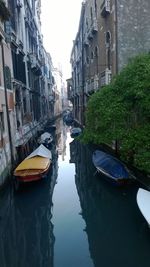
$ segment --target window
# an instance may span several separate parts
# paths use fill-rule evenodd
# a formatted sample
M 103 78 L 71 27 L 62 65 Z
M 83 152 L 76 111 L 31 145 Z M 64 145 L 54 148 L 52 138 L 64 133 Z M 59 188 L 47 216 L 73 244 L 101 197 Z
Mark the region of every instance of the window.
M 96 70 L 97 75 L 99 71 L 98 64 L 98 47 L 96 45 L 94 52 L 95 59 L 96 69 Z
M 94 51 L 95 58 L 98 58 L 98 47 L 96 45 L 95 49 L 95 53 Z
M 91 62 L 93 62 L 94 56 L 93 50 L 91 53 Z
M 93 22 L 93 15 L 92 6 L 90 9 L 91 22 L 92 25 Z
M 105 40 L 107 48 L 108 47 L 110 47 L 111 39 L 111 35 L 109 31 L 108 32 L 107 30 Z
M 2 112 L 0 112 L 0 128 L 1 132 L 4 132 L 5 128 L 4 121 L 4 113 Z
M 97 0 L 95 0 L 94 2 L 95 8 L 95 12 L 97 18 Z
M 7 89 L 11 89 L 11 75 L 10 68 L 7 66 L 6 65 L 4 71 L 5 69 L 5 73 L 6 87 Z
M 88 21 L 86 17 L 86 27 L 88 30 Z
M 0 87 L 2 85 L 1 78 L 1 70 L 0 73 Z
M 23 107 L 24 115 L 27 111 L 27 105 L 26 92 L 25 88 L 22 89 L 24 89 L 23 92 Z
M 88 65 L 90 61 L 88 55 L 86 58 L 86 62 Z

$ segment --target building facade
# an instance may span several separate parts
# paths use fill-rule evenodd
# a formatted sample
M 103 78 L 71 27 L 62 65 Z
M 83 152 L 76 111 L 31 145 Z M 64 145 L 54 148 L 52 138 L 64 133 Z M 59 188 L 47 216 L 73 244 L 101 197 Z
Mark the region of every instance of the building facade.
M 6 42 L 6 37 L 5 30 L 6 28 L 5 21 L 9 19 L 10 15 L 7 7 L 8 3 L 1 2 L 0 19 L 0 186 L 5 182 L 5 178 L 9 175 L 12 165 L 15 159 L 15 149 L 13 145 L 15 141 L 14 137 L 15 135 L 15 126 L 14 122 L 15 112 L 15 103 L 14 99 L 15 97 L 12 84 L 13 70 L 11 51 L 10 43 Z M 4 15 L 8 14 L 8 16 Z
M 41 10 L 41 0 L 0 0 L 0 4 L 2 3 L 10 15 L 3 19 L 2 11 L 0 11 L 0 95 L 0 178 L 0 185 L 3 184 L 7 176 L 11 171 L 17 162 L 23 160 L 28 154 L 36 145 L 36 138 L 39 132 L 43 128 L 47 121 L 55 117 L 54 111 L 55 99 L 54 89 L 55 91 L 55 81 L 52 72 L 53 66 L 50 54 L 46 52 L 43 46 L 43 41 L 42 37 L 40 16 Z
M 149 29 L 150 18 L 149 14 L 150 8 L 150 2 L 146 0 L 140 1 L 133 0 L 128 2 L 128 4 L 123 0 L 85 0 L 82 4 L 79 26 L 77 34 L 73 44 L 71 55 L 72 77 L 72 91 L 71 98 L 73 105 L 75 118 L 80 124 L 84 125 L 85 121 L 84 114 L 89 96 L 99 89 L 104 85 L 109 84 L 113 76 L 120 72 L 121 69 L 127 64 L 131 57 L 144 52 L 149 52 L 150 48 L 150 27 Z

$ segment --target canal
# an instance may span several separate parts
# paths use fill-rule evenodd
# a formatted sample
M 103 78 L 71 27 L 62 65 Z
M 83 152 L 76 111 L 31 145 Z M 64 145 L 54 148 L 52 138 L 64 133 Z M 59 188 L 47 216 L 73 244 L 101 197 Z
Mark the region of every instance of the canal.
M 150 230 L 138 209 L 136 201 L 136 194 L 139 186 L 135 185 L 122 188 L 116 188 L 103 179 L 100 175 L 95 175 L 95 169 L 91 160 L 91 152 L 88 147 L 70 138 L 70 128 L 63 124 L 62 120 L 57 120 L 56 145 L 53 152 L 53 164 L 47 179 L 25 186 L 19 193 L 14 193 L 11 185 L 0 192 L 0 267 L 109 267 L 150 267 L 150 261 L 149 253 L 150 249 Z

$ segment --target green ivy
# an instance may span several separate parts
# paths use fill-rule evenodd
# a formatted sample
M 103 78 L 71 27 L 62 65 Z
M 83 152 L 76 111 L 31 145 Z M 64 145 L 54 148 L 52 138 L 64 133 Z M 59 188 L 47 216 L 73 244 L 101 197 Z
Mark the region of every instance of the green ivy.
M 97 92 L 91 96 L 87 105 L 86 116 L 86 121 L 84 133 L 82 137 L 83 142 L 89 143 L 90 142 L 99 144 L 102 143 L 112 144 L 112 140 L 117 140 L 120 145 L 120 152 L 121 156 L 124 160 L 131 161 L 136 166 L 149 172 L 150 160 L 150 139 L 150 128 L 149 124 L 150 120 L 150 54 L 143 54 L 131 59 L 127 66 L 117 75 L 114 78 L 110 84 L 102 88 Z

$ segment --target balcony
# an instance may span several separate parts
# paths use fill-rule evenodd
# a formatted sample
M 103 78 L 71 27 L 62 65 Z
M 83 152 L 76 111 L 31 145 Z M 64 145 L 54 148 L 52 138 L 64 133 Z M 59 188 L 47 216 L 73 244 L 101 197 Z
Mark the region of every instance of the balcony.
M 68 98 L 70 101 L 74 98 L 75 94 L 74 96 L 74 91 L 72 90 L 71 89 L 68 93 Z
M 14 137 L 15 141 L 15 145 L 16 147 L 26 144 L 35 134 L 36 136 L 37 131 L 39 126 L 37 122 L 29 122 L 24 125 L 25 126 L 20 127 L 20 129 L 16 130 L 16 133 Z
M 37 63 L 37 59 L 36 54 L 30 54 L 30 56 L 31 68 L 32 68 L 36 67 Z
M 84 34 L 83 43 L 85 47 L 88 46 L 89 46 L 89 42 L 87 32 Z
M 98 77 L 96 74 L 95 76 L 92 77 L 94 78 L 89 79 L 91 80 L 86 81 L 84 91 L 85 89 L 85 94 L 89 95 L 93 93 L 98 90 L 99 86 Z
M 16 5 L 18 9 L 22 8 L 23 6 L 20 0 L 17 0 L 17 1 Z
M 100 76 L 100 80 L 101 86 L 108 85 L 111 81 L 111 69 L 110 71 L 107 67 L 106 70 L 101 73 Z
M 55 97 L 53 95 L 49 95 L 49 102 L 54 102 L 55 101 Z
M 88 31 L 88 40 L 92 40 L 93 39 L 92 28 L 90 27 Z
M 92 33 L 95 34 L 98 30 L 98 26 L 96 17 L 95 19 L 94 17 L 93 22 L 91 28 Z
M 110 15 L 110 0 L 104 0 L 101 6 L 101 16 L 104 17 L 106 17 L 109 13 Z
M 37 74 L 35 75 L 40 76 L 42 74 L 41 67 L 41 66 L 38 59 L 37 55 L 34 53 L 30 53 L 29 56 L 31 65 L 31 69 L 33 69 L 33 71 Z

